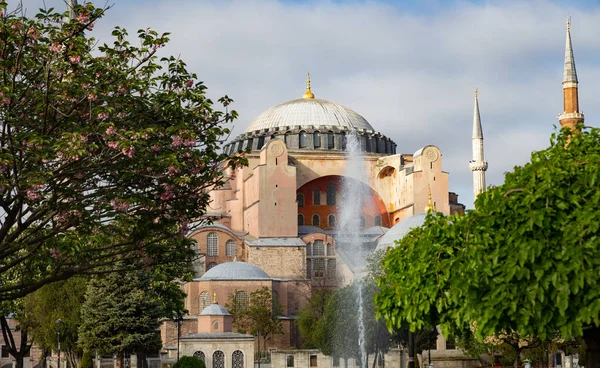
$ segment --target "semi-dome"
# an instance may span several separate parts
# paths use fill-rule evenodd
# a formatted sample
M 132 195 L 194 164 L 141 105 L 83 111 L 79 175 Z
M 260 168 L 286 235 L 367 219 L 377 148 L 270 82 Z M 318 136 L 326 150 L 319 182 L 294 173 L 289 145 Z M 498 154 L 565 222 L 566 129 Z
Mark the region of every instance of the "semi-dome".
M 216 316 L 227 316 L 231 315 L 227 310 L 226 308 L 216 303 L 213 303 L 208 306 L 204 308 L 204 310 L 199 314 L 201 315 Z
M 396 247 L 395 241 L 403 238 L 409 232 L 414 228 L 423 226 L 424 225 L 427 214 L 421 213 L 422 214 L 417 214 L 407 218 L 394 225 L 385 235 L 381 237 L 375 250 L 384 250 L 389 247 Z
M 264 112 L 247 128 L 246 132 L 250 132 L 265 129 L 271 130 L 278 127 L 284 128 L 294 126 L 323 126 L 343 128 L 350 130 L 359 129 L 374 130 L 372 126 L 368 123 L 366 119 L 351 109 L 342 105 L 321 99 L 302 98 L 286 102 L 273 107 Z
M 234 261 L 220 264 L 207 271 L 199 280 L 271 280 L 267 273 L 260 268 L 254 265 L 244 262 Z

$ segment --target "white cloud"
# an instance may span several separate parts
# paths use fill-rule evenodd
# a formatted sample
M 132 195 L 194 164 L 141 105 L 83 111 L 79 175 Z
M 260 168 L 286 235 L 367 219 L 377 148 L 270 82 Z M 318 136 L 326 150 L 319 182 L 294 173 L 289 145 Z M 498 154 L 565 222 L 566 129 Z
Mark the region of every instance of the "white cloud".
M 572 15 L 572 32 L 581 89 L 581 105 L 591 126 L 600 110 L 594 99 L 600 94 L 600 11 L 596 9 L 565 8 L 547 1 L 463 3 L 431 14 L 411 14 L 398 7 L 375 2 L 344 4 L 329 2 L 316 2 L 304 5 L 252 0 L 224 1 L 156 0 L 145 6 L 136 1 L 116 0 L 116 4 L 97 27 L 96 36 L 103 38 L 114 24 L 124 26 L 133 35 L 137 29 L 149 27 L 173 33 L 166 52 L 181 56 L 208 86 L 210 96 L 216 98 L 226 93 L 236 101 L 235 107 L 241 115 L 234 133 L 240 134 L 258 114 L 276 104 L 300 97 L 304 91 L 305 71 L 311 71 L 315 96 L 349 106 L 365 117 L 375 128 L 396 141 L 399 152 L 413 152 L 427 144 L 435 144 L 443 150 L 445 169 L 450 172 L 450 190 L 458 192 L 465 205 L 472 207 L 471 177 L 468 167 L 471 151 L 473 89 L 479 86 L 489 184 L 501 184 L 504 172 L 528 160 L 530 151 L 546 147 L 558 114 L 562 111 L 562 66 L 564 55 L 564 20 Z M 28 0 L 25 4 L 39 4 L 39 0 Z

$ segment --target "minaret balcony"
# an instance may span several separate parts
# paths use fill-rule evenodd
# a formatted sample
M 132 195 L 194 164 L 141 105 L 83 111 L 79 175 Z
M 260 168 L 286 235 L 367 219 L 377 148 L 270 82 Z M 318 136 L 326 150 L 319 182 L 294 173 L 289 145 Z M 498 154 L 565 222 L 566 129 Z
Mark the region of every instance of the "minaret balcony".
M 470 171 L 486 171 L 488 167 L 488 165 L 487 161 L 470 161 L 469 165 Z
M 584 120 L 584 115 L 583 113 L 575 112 L 568 113 L 564 112 L 564 113 L 559 114 L 558 118 L 559 120 L 568 119 L 573 119 Z

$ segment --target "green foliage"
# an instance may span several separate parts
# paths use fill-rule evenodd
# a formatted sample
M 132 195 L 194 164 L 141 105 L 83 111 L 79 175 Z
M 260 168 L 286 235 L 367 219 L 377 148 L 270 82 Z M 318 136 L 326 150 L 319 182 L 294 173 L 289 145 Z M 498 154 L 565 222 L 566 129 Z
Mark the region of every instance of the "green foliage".
M 151 287 L 151 280 L 147 272 L 141 270 L 136 272 L 132 271 L 122 274 L 110 273 L 101 278 L 95 278 L 89 283 L 84 304 L 82 308 L 82 322 L 79 329 L 79 345 L 86 351 L 92 351 L 97 350 L 102 353 L 117 353 L 145 351 L 157 351 L 162 345 L 160 337 L 156 332 L 160 325 L 160 318 L 165 316 L 165 311 L 162 307 L 160 298 Z
M 182 356 L 173 366 L 173 368 L 205 368 L 205 364 L 204 361 L 194 356 Z
M 463 329 L 475 322 L 478 339 L 506 331 L 546 340 L 558 333 L 564 338 L 582 336 L 585 326 L 600 326 L 600 250 L 598 243 L 600 232 L 600 151 L 600 130 L 590 128 L 569 136 L 566 131 L 553 135 L 550 148 L 532 154 L 530 162 L 507 173 L 503 185 L 490 188 L 477 198 L 476 209 L 463 216 L 443 217 L 435 214 L 428 216 L 425 227 L 412 230 L 383 260 L 384 275 L 377 280 L 382 291 L 376 296 L 379 315 L 384 317 L 389 328 L 407 326 L 413 329 L 440 323 L 445 331 Z
M 193 254 L 185 234 L 201 223 L 209 198 L 207 188 L 223 185 L 223 163 L 232 166 L 245 163 L 245 158 L 227 156 L 221 150 L 222 142 L 230 131 L 222 126 L 238 117 L 235 111 L 217 111 L 206 95 L 206 88 L 194 73 L 187 72 L 185 62 L 173 57 L 157 58 L 157 51 L 169 41 L 167 33 L 161 35 L 150 29 L 138 30 L 135 37 L 129 37 L 127 30 L 117 27 L 112 33 L 115 42 L 98 46 L 89 29 L 102 17 L 106 9 L 96 8 L 90 3 L 75 7 L 76 18 L 63 23 L 64 14 L 42 9 L 34 18 L 23 17 L 20 12 L 7 13 L 7 1 L 0 1 L 0 47 L 2 54 L 0 69 L 0 205 L 4 215 L 0 230 L 0 301 L 19 299 L 48 283 L 112 266 L 114 257 L 144 260 L 145 266 L 189 261 Z M 218 101 L 225 109 L 233 101 L 224 96 Z
M 353 284 L 337 291 L 327 301 L 324 314 L 317 322 L 313 335 L 313 340 L 317 348 L 326 355 L 341 357 L 351 357 L 358 358 L 360 354 L 360 349 L 358 345 L 358 313 L 356 304 L 358 300 L 358 284 Z M 366 333 L 366 343 L 367 351 L 370 355 L 378 350 L 386 350 L 390 342 L 390 336 L 385 327 L 382 320 L 377 321 L 374 313 L 373 296 L 376 291 L 376 285 L 366 282 L 363 286 L 363 297 L 364 321 Z
M 303 348 L 308 349 L 316 349 L 315 336 L 318 324 L 324 316 L 326 306 L 329 300 L 333 296 L 333 291 L 329 290 L 318 290 L 313 292 L 307 303 L 299 311 L 296 321 L 303 341 Z
M 41 349 L 45 351 L 57 351 L 57 328 L 60 328 L 61 340 L 61 349 L 69 355 L 76 355 L 79 351 L 77 344 L 78 338 L 78 329 L 81 322 L 80 312 L 83 304 L 88 280 L 78 277 L 46 285 L 35 292 L 25 297 L 23 302 L 24 312 L 18 317 L 20 324 L 27 327 L 30 335 Z M 63 322 L 59 325 L 55 322 L 59 319 Z
M 233 316 L 234 327 L 239 331 L 263 337 L 266 351 L 266 342 L 270 336 L 283 333 L 283 328 L 281 320 L 276 317 L 282 313 L 279 305 L 273 305 L 273 299 L 269 288 L 264 287 L 249 294 L 249 302 L 247 308 L 242 308 L 237 302 L 235 298 L 237 291 L 229 297 L 229 302 L 226 306 L 229 311 Z
M 91 354 L 89 351 L 84 351 L 80 362 L 79 368 L 93 368 L 93 362 Z

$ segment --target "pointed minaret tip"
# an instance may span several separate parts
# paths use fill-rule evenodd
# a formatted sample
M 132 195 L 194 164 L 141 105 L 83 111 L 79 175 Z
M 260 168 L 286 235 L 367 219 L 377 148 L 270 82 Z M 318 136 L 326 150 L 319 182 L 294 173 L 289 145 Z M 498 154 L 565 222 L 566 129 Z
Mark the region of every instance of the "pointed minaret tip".
M 571 24 L 571 20 L 569 16 L 566 21 L 566 41 L 565 54 L 564 73 L 563 84 L 564 88 L 575 87 L 578 82 L 575 64 L 572 44 L 570 30 Z
M 474 105 L 473 128 L 473 134 L 472 139 L 483 139 L 483 135 L 482 130 L 480 115 L 478 103 L 478 90 L 479 89 L 475 88 L 474 93 Z

